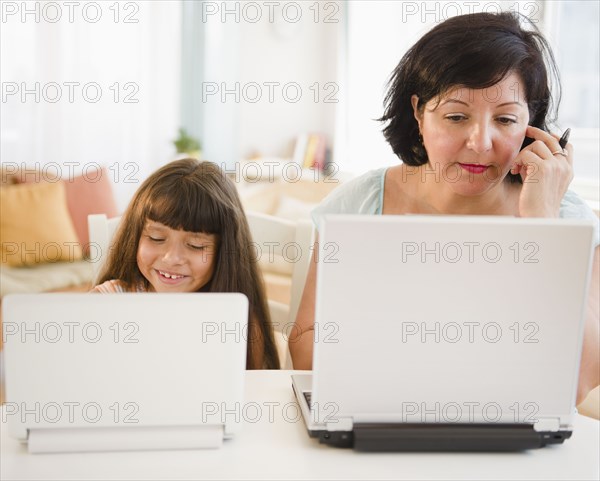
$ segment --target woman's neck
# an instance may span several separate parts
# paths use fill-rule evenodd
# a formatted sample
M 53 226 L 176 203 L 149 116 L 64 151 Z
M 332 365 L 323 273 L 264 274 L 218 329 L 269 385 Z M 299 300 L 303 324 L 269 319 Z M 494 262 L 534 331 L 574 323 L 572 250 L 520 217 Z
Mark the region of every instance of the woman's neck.
M 518 186 L 504 181 L 481 195 L 462 195 L 453 191 L 450 185 L 442 180 L 436 181 L 433 175 L 426 172 L 426 166 L 420 167 L 408 167 L 412 175 L 405 175 L 404 179 L 408 181 L 406 187 L 408 210 L 414 213 L 454 215 L 518 215 Z

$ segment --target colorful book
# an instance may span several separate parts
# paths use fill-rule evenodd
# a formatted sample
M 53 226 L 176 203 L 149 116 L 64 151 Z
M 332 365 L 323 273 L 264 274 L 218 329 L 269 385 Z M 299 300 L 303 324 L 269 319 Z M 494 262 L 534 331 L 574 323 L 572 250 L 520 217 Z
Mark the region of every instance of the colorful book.
M 318 135 L 318 142 L 317 147 L 315 151 L 313 164 L 312 167 L 321 171 L 325 170 L 326 158 L 326 140 L 324 135 Z
M 314 163 L 315 155 L 318 146 L 319 140 L 319 134 L 310 134 L 308 140 L 306 151 L 303 164 L 303 168 L 312 168 Z

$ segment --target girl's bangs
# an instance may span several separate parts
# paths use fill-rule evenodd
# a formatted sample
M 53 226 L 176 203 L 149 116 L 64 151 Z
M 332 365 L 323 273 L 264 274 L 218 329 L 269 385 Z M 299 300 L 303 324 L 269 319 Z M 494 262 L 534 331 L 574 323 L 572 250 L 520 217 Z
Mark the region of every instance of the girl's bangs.
M 160 193 L 150 203 L 146 216 L 151 220 L 165 225 L 173 229 L 211 234 L 220 234 L 223 230 L 227 216 L 227 210 L 222 202 L 196 186 L 184 182 L 175 187 L 173 185 L 173 190 Z

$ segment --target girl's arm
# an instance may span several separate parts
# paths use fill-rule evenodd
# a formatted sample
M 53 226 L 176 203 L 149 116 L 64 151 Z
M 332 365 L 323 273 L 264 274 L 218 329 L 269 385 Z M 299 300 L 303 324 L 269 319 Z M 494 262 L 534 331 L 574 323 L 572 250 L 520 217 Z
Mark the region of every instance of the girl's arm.
M 581 403 L 590 391 L 600 384 L 600 317 L 599 313 L 600 295 L 600 246 L 596 248 L 593 263 L 592 274 L 588 299 L 584 332 L 583 347 L 579 376 L 579 380 L 577 396 L 577 404 Z
M 117 280 L 108 280 L 101 284 L 97 285 L 91 289 L 90 293 L 119 293 L 128 292 L 129 290 L 121 281 Z
M 291 330 L 288 343 L 294 369 L 307 370 L 313 369 L 312 368 L 314 333 L 315 300 L 316 280 L 316 263 L 314 258 L 314 254 L 318 240 L 316 238 L 312 253 L 313 252 L 301 301 L 293 329 Z

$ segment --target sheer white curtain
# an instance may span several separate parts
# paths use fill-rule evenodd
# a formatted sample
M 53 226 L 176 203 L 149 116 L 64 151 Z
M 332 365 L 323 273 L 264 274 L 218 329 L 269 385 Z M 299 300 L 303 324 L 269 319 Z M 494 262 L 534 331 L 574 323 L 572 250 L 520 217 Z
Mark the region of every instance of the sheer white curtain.
M 114 183 L 119 207 L 123 209 L 138 185 L 151 171 L 173 158 L 174 150 L 171 141 L 176 136 L 179 120 L 181 29 L 181 3 L 172 1 L 122 2 L 3 2 L 0 39 L 1 49 L 0 75 L 2 86 L 2 108 L 0 130 L 2 163 L 43 167 L 48 165 L 48 173 L 59 173 L 64 178 L 97 164 L 106 166 Z
M 563 93 L 559 116 L 562 128 L 572 127 L 572 133 L 570 141 L 576 149 L 574 162 L 575 178 L 571 187 L 587 199 L 597 211 L 600 206 L 600 46 L 600 3 L 596 1 L 567 1 L 544 2 L 544 30 L 548 35 L 554 50 L 561 74 Z

